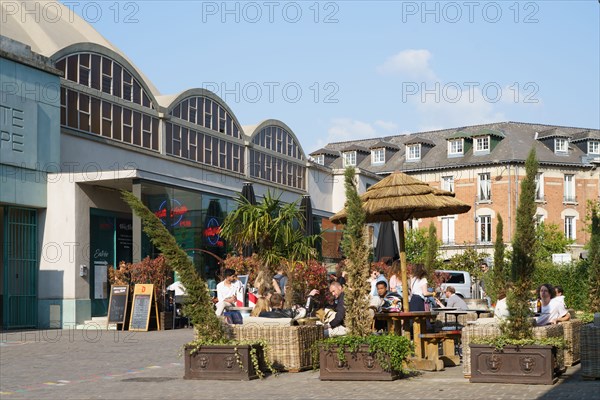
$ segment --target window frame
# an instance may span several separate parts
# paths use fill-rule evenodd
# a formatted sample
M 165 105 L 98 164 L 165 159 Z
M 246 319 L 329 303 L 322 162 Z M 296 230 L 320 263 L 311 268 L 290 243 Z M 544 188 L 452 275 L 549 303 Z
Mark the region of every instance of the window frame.
M 418 143 L 416 144 L 412 144 L 406 145 L 406 160 L 409 161 L 416 161 L 421 160 L 421 145 L 422 144 Z
M 478 174 L 477 191 L 477 198 L 478 202 L 491 202 L 492 191 L 491 188 L 491 173 L 487 172 Z M 487 195 L 482 196 L 482 193 L 485 191 L 484 183 L 487 183 Z M 487 179 L 482 179 L 483 176 Z
M 347 152 L 343 152 L 343 167 L 356 166 L 356 151 L 345 151 Z
M 441 217 L 442 233 L 442 243 L 445 245 L 454 244 L 456 239 L 455 233 L 455 222 L 456 218 L 453 216 L 445 216 Z
M 449 191 L 454 193 L 455 181 L 454 183 L 454 178 L 453 174 L 448 176 L 442 176 L 441 179 L 441 186 L 442 190 L 444 190 Z
M 557 153 L 567 153 L 568 151 L 568 140 L 565 138 L 555 138 L 554 141 L 554 152 Z
M 565 216 L 564 219 L 564 232 L 565 238 L 566 238 L 570 240 L 576 240 L 576 217 L 574 216 Z
M 600 155 L 600 141 L 592 140 L 591 140 L 587 142 L 587 154 L 590 155 Z
M 464 139 L 462 138 L 460 139 L 452 139 L 448 141 L 448 155 L 463 155 L 464 153 Z M 454 146 L 454 144 L 457 144 L 460 143 L 460 151 L 455 151 Z
M 492 219 L 491 215 L 479 215 L 478 218 L 478 238 L 480 243 L 492 243 L 492 223 L 491 219 Z
M 377 148 L 371 150 L 371 164 L 374 165 L 380 165 L 385 163 L 385 148 Z
M 535 197 L 535 201 L 541 202 L 545 201 L 544 188 L 544 175 L 541 171 L 536 174 L 535 181 L 536 188 Z
M 575 174 L 564 174 L 563 181 L 563 202 L 568 203 L 572 203 L 576 202 L 576 193 Z
M 474 152 L 483 153 L 489 153 L 490 151 L 490 136 L 488 135 L 489 136 L 484 136 L 474 137 L 473 140 Z

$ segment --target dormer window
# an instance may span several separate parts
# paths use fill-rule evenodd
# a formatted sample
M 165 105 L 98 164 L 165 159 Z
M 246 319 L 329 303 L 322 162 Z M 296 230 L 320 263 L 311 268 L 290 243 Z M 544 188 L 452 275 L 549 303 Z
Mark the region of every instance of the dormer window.
M 374 165 L 383 164 L 385 163 L 385 149 L 383 148 L 379 148 L 377 149 L 373 149 L 371 152 L 372 162 L 370 162 Z
M 557 153 L 567 153 L 568 147 L 568 142 L 566 138 L 555 138 L 554 141 L 554 152 Z
M 588 149 L 587 153 L 590 155 L 600 155 L 600 141 L 588 141 Z
M 421 158 L 421 144 L 411 144 L 413 145 L 408 145 L 406 149 L 406 160 L 409 161 L 413 161 L 420 160 Z
M 478 137 L 474 138 L 474 152 L 487 153 L 491 152 L 490 151 L 490 137 L 488 136 L 480 136 L 482 137 Z
M 457 139 L 448 141 L 448 155 L 452 156 L 463 155 L 464 149 L 464 139 L 460 138 L 462 139 Z
M 314 159 L 317 164 L 324 165 L 325 157 L 323 154 L 318 154 L 320 155 L 316 155 Z
M 351 166 L 356 166 L 356 151 L 349 151 L 343 153 L 343 167 L 345 168 Z

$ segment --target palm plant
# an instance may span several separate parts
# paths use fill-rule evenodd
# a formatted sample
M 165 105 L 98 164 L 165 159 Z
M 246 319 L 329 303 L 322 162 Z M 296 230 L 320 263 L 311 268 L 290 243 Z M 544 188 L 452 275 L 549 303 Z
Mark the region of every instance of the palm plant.
M 295 266 L 299 262 L 305 262 L 316 257 L 317 253 L 315 244 L 320 235 L 305 236 L 300 226 L 301 223 L 306 223 L 297 203 L 285 203 L 278 197 L 276 198 L 268 191 L 262 202 L 254 205 L 249 202 L 242 196 L 237 199 L 238 208 L 227 216 L 222 225 L 221 236 L 230 242 L 233 247 L 239 250 L 247 246 L 252 246 L 263 264 L 259 272 L 255 283 L 261 296 L 272 286 L 270 277 L 272 270 L 282 266 L 286 272 L 289 279 L 286 288 L 286 305 L 290 305 L 293 301 L 293 284 L 292 279 Z

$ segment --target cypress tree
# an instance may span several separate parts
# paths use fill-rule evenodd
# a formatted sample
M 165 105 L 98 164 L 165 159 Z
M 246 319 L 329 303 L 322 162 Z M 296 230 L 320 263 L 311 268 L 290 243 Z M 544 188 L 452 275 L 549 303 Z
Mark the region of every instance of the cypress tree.
M 589 247 L 588 259 L 589 265 L 589 311 L 595 313 L 600 311 L 600 206 L 597 202 L 592 208 L 591 229 L 591 237 Z
M 186 289 L 188 300 L 184 306 L 184 313 L 190 320 L 194 327 L 197 338 L 205 343 L 224 343 L 226 339 L 222 324 L 213 309 L 212 301 L 207 284 L 198 274 L 193 264 L 184 250 L 180 248 L 175 239 L 165 227 L 158 217 L 145 206 L 142 201 L 127 191 L 121 191 L 122 198 L 142 221 L 143 230 L 155 246 L 160 250 L 171 266 L 179 275 L 182 283 Z
M 490 286 L 492 290 L 491 296 L 494 301 L 497 300 L 497 294 L 499 289 L 505 286 L 509 277 L 507 272 L 504 258 L 505 252 L 505 246 L 503 236 L 503 220 L 500 214 L 498 214 L 498 219 L 496 227 L 496 237 L 494 245 L 494 263 L 492 273 L 492 282 Z
M 432 277 L 435 269 L 435 265 L 438 253 L 438 248 L 437 231 L 434 223 L 432 221 L 429 226 L 428 237 L 424 265 L 428 276 Z
M 513 241 L 513 250 L 511 262 L 511 273 L 514 284 L 514 290 L 510 292 L 507 301 L 509 312 L 508 323 L 502 326 L 503 333 L 512 338 L 517 339 L 529 338 L 533 337 L 531 318 L 531 311 L 529 307 L 529 300 L 533 274 L 535 270 L 536 261 L 535 256 L 536 240 L 535 223 L 534 219 L 536 210 L 535 199 L 535 180 L 538 170 L 538 162 L 536 156 L 535 149 L 531 149 L 525 164 L 526 175 L 521 184 L 521 190 L 516 220 L 516 232 Z
M 369 265 L 368 260 L 369 252 L 365 240 L 366 234 L 365 213 L 362 207 L 362 201 L 359 196 L 354 182 L 355 174 L 355 169 L 350 167 L 345 170 L 345 186 L 346 202 L 345 206 L 347 217 L 343 232 L 342 249 L 347 259 L 346 269 L 347 275 L 347 281 L 344 291 L 344 297 L 346 313 L 345 318 L 345 323 L 350 335 L 364 337 L 371 334 L 371 318 L 367 311 L 369 306 L 368 296 L 370 285 L 368 281 L 369 275 Z

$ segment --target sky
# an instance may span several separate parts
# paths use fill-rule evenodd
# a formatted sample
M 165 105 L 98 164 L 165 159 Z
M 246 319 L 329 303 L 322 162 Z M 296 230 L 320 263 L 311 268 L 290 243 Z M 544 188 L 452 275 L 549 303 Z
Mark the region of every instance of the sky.
M 596 0 L 540 1 L 357 1 L 116 1 L 79 2 L 74 10 L 117 47 L 149 78 L 162 94 L 176 94 L 188 89 L 202 87 L 215 92 L 228 104 L 242 125 L 255 125 L 266 119 L 279 119 L 290 127 L 307 154 L 333 142 L 379 137 L 492 122 L 513 121 L 599 129 L 600 123 L 600 2 Z

